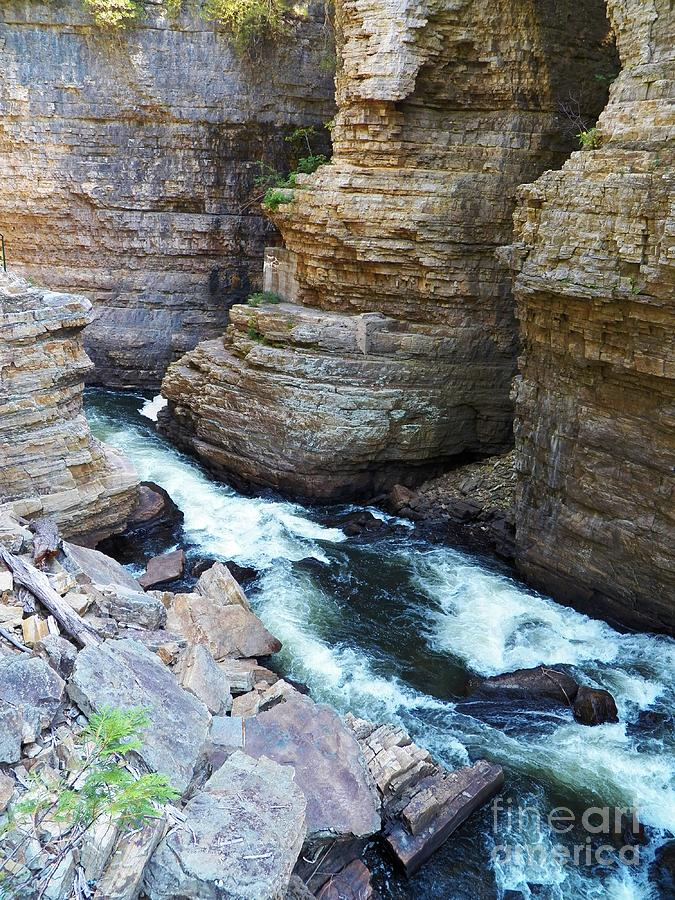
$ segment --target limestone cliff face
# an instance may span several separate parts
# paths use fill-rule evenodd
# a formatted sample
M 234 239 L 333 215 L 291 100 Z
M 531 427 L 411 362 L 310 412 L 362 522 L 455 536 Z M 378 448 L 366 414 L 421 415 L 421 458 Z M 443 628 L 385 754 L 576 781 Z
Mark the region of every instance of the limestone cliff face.
M 263 57 L 250 61 L 236 55 L 225 37 L 195 14 L 186 12 L 177 23 L 165 20 L 159 4 L 149 0 L 141 22 L 117 34 L 93 25 L 80 0 L 4 0 L 0 6 L 0 232 L 4 232 L 13 269 L 55 289 L 83 292 L 94 304 L 97 319 L 86 331 L 86 346 L 97 367 L 93 381 L 110 386 L 158 386 L 167 364 L 202 339 L 222 333 L 230 305 L 259 286 L 264 245 L 275 240 L 275 231 L 250 201 L 257 159 L 284 169 L 289 149 L 283 138 L 297 126 L 324 123 L 334 114 L 332 78 L 321 64 L 332 51 L 332 37 L 324 28 L 323 3 L 311 0 L 308 17 L 295 20 L 288 37 L 264 48 Z
M 25 281 L 0 275 L 0 504 L 10 503 L 18 514 L 26 516 L 54 515 L 64 536 L 81 538 L 91 543 L 122 528 L 137 499 L 138 479 L 129 461 L 93 438 L 82 411 L 83 381 L 92 364 L 83 350 L 82 329 L 91 321 L 91 304 L 83 297 L 31 288 Z
M 517 509 L 517 538 L 520 567 L 528 579 L 565 601 L 639 627 L 674 629 L 675 568 L 672 551 L 675 498 L 672 475 L 675 462 L 675 355 L 673 341 L 675 325 L 675 220 L 673 216 L 673 175 L 675 126 L 673 40 L 675 17 L 671 0 L 609 0 L 623 67 L 599 122 L 601 149 L 575 153 L 560 172 L 550 172 L 524 190 L 516 216 L 517 244 L 512 249 L 512 261 L 519 272 L 515 284 L 524 348 L 517 388 L 516 444 L 521 476 Z
M 414 482 L 463 454 L 491 454 L 511 444 L 513 408 L 508 396 L 516 359 L 516 329 L 507 268 L 495 259 L 494 248 L 510 240 L 516 186 L 563 162 L 572 147 L 556 113 L 585 72 L 591 88 L 581 100 L 593 113 L 602 106 L 602 86 L 593 76 L 607 71 L 612 52 L 603 3 L 515 0 L 342 0 L 336 6 L 340 60 L 337 81 L 339 112 L 333 128 L 334 158 L 313 176 L 300 176 L 292 201 L 281 205 L 273 217 L 283 235 L 285 250 L 268 253 L 265 286 L 282 294 L 285 304 L 252 309 L 235 306 L 226 338 L 204 343 L 171 368 L 162 388 L 170 403 L 163 429 L 222 471 L 244 480 L 315 498 L 330 499 L 376 492 L 396 481 Z

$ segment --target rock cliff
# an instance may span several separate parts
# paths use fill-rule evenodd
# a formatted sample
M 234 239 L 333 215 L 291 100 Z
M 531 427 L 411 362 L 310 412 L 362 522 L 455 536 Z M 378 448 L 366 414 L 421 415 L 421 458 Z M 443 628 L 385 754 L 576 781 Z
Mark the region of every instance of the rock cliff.
M 168 22 L 159 3 L 150 0 L 141 21 L 118 33 L 95 26 L 79 0 L 59 2 L 5 0 L 0 10 L 0 181 L 10 189 L 0 192 L 0 231 L 5 234 L 12 269 L 58 290 L 76 290 L 93 301 L 98 317 L 85 334 L 86 347 L 97 368 L 91 379 L 106 386 L 157 387 L 168 363 L 201 340 L 222 333 L 230 305 L 259 285 L 264 245 L 275 240 L 275 231 L 250 201 L 257 159 L 283 169 L 291 147 L 283 139 L 298 125 L 321 125 L 334 114 L 332 78 L 324 65 L 332 53 L 332 34 L 324 28 L 323 3 L 312 0 L 307 16 L 293 20 L 289 36 L 265 46 L 262 57 L 251 60 L 236 55 L 225 36 L 192 11 Z
M 463 455 L 488 455 L 510 446 L 513 409 L 508 394 L 516 360 L 516 328 L 506 266 L 495 260 L 494 249 L 510 240 L 516 187 L 549 167 L 560 166 L 572 148 L 558 115 L 558 106 L 573 92 L 591 115 L 601 109 L 604 88 L 593 76 L 607 72 L 613 54 L 602 2 L 569 3 L 462 0 L 450 3 L 403 0 L 343 0 L 335 6 L 340 58 L 336 85 L 339 111 L 333 127 L 334 158 L 313 176 L 301 176 L 273 215 L 286 245 L 267 254 L 265 284 L 286 302 L 254 308 L 235 306 L 226 338 L 203 343 L 171 368 L 162 388 L 170 404 L 162 428 L 218 470 L 241 480 L 312 498 L 331 499 L 369 494 L 397 482 L 414 483 Z M 591 85 L 583 96 L 577 92 L 580 79 Z
M 93 438 L 82 411 L 83 379 L 92 366 L 83 349 L 82 330 L 91 320 L 91 304 L 83 297 L 32 288 L 23 280 L 0 275 L 0 503 L 10 503 L 19 514 L 27 516 L 52 515 L 65 535 L 94 541 L 122 528 L 137 499 L 138 478 L 126 459 Z
M 673 175 L 675 126 L 673 44 L 675 18 L 670 0 L 609 0 L 622 64 L 621 73 L 612 85 L 609 103 L 598 123 L 599 149 L 574 153 L 560 172 L 550 172 L 524 189 L 515 219 L 517 242 L 510 252 L 517 274 L 515 289 L 524 347 L 516 390 L 516 446 L 520 477 L 517 504 L 517 540 L 520 569 L 529 580 L 564 601 L 635 626 L 673 630 L 675 571 L 672 553 L 675 353 Z

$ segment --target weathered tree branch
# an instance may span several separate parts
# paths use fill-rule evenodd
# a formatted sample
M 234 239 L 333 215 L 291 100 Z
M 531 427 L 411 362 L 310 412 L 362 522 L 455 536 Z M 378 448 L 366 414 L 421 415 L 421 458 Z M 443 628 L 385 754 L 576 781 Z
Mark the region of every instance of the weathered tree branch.
M 30 591 L 55 618 L 64 631 L 68 634 L 79 644 L 85 647 L 99 644 L 102 640 L 99 634 L 84 621 L 78 613 L 73 610 L 51 586 L 45 574 L 0 546 L 0 558 L 13 573 L 15 581 Z

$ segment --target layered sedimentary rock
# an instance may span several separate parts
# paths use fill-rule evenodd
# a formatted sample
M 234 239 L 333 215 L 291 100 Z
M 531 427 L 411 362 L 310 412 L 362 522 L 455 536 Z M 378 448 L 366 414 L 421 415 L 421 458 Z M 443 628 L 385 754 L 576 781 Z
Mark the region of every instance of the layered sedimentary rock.
M 11 503 L 19 513 L 27 516 L 50 515 L 57 520 L 63 534 L 95 540 L 122 528 L 136 502 L 138 479 L 130 463 L 115 451 L 94 439 L 82 411 L 83 379 L 92 366 L 83 349 L 82 330 L 91 320 L 91 304 L 83 297 L 32 288 L 23 280 L 0 275 L 0 503 Z
M 506 267 L 495 259 L 494 248 L 510 239 L 516 186 L 564 160 L 572 145 L 558 117 L 558 105 L 574 91 L 582 107 L 599 111 L 603 89 L 593 75 L 606 72 L 612 53 L 602 3 L 460 0 L 452 3 L 412 0 L 342 0 L 336 7 L 340 57 L 337 81 L 339 112 L 332 129 L 335 158 L 313 176 L 298 176 L 296 190 L 281 192 L 282 203 L 272 217 L 282 232 L 285 248 L 268 253 L 265 286 L 287 301 L 277 306 L 234 309 L 226 338 L 202 344 L 171 368 L 162 388 L 170 402 L 163 429 L 219 470 L 247 481 L 314 498 L 331 499 L 375 492 L 397 481 L 416 482 L 463 454 L 482 455 L 497 452 L 511 444 L 512 407 L 508 392 L 516 361 L 516 329 Z M 578 93 L 580 71 L 592 85 L 585 95 Z
M 520 477 L 517 506 L 517 542 L 520 568 L 527 578 L 564 601 L 632 625 L 672 631 L 674 622 L 675 566 L 672 550 L 674 499 L 672 474 L 675 461 L 675 353 L 673 348 L 675 267 L 673 196 L 675 66 L 672 53 L 675 18 L 670 0 L 609 0 L 609 11 L 615 27 L 622 66 L 598 125 L 600 149 L 575 153 L 560 172 L 550 172 L 524 190 L 516 216 L 517 241 L 510 254 L 518 273 L 515 285 L 524 349 L 516 392 L 517 411 L 516 438 Z
M 0 231 L 4 233 L 11 267 L 55 289 L 83 292 L 94 304 L 99 318 L 87 329 L 86 347 L 97 367 L 92 380 L 108 386 L 158 386 L 168 363 L 201 340 L 222 333 L 229 306 L 259 286 L 263 247 L 276 237 L 251 194 L 258 159 L 283 170 L 292 148 L 284 139 L 298 126 L 321 125 L 334 113 L 332 79 L 324 64 L 332 52 L 332 33 L 324 27 L 323 3 L 311 0 L 307 15 L 291 20 L 289 35 L 265 44 L 258 59 L 237 55 L 226 37 L 191 9 L 175 21 L 167 19 L 159 2 L 147 3 L 143 19 L 120 32 L 95 26 L 80 0 L 60 2 L 5 0 L 0 10 L 0 181 Z

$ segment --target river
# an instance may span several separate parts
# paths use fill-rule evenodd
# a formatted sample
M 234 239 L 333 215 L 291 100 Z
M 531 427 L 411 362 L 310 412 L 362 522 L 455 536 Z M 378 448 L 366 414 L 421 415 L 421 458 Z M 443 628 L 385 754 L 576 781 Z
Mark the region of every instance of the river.
M 644 634 L 622 634 L 528 589 L 485 560 L 415 538 L 409 529 L 377 541 L 349 537 L 327 523 L 330 511 L 267 497 L 246 497 L 216 480 L 156 433 L 150 417 L 156 406 L 140 395 L 88 390 L 86 412 L 95 434 L 132 458 L 142 479 L 161 483 L 184 513 L 184 542 L 190 556 L 223 558 L 261 572 L 249 595 L 253 609 L 284 645 L 274 667 L 308 686 L 314 699 L 372 720 L 399 723 L 440 761 L 452 767 L 482 756 L 503 765 L 507 779 L 499 810 L 489 805 L 469 820 L 413 879 L 407 881 L 374 854 L 370 861 L 382 900 L 473 900 L 540 896 L 552 900 L 648 900 L 667 895 L 647 878 L 656 849 L 675 832 L 675 737 L 673 731 L 675 640 Z M 462 694 L 469 674 L 489 675 L 540 664 L 571 664 L 581 682 L 611 690 L 619 707 L 620 723 L 590 728 L 577 724 L 567 709 L 507 710 L 494 703 L 468 701 Z M 590 834 L 578 821 L 586 808 L 614 806 L 636 807 L 649 835 L 648 844 L 635 850 L 595 852 L 605 837 Z M 575 824 L 564 835 L 550 826 L 546 816 L 557 807 L 566 807 L 575 815 Z

